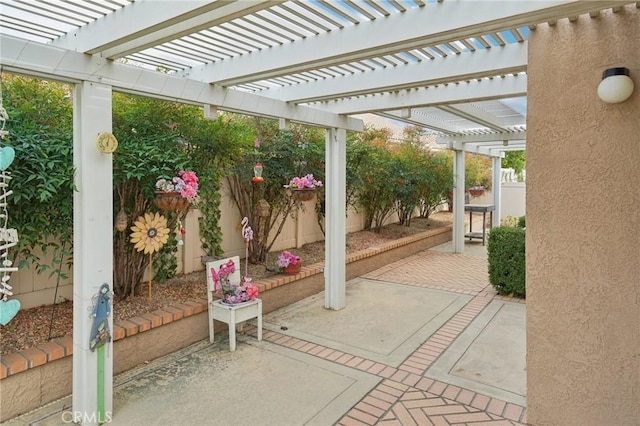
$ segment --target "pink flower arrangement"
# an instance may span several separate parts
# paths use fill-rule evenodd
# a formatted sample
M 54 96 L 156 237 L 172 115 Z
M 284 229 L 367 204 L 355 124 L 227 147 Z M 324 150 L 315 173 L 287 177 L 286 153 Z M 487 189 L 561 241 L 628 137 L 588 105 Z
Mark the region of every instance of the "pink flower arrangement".
M 287 188 L 294 189 L 313 189 L 317 187 L 322 187 L 323 185 L 321 181 L 316 180 L 312 174 L 308 174 L 305 176 L 292 178 L 289 184 L 284 186 Z
M 214 267 L 210 269 L 214 283 L 214 292 L 221 294 L 223 302 L 229 304 L 236 304 L 253 300 L 258 296 L 259 290 L 257 286 L 251 282 L 251 278 L 245 277 L 242 285 L 231 283 L 230 277 L 235 271 L 235 265 L 234 261 L 230 259 L 226 264 L 222 264 L 217 272 Z
M 294 255 L 287 251 L 284 251 L 278 255 L 277 261 L 277 265 L 281 268 L 285 268 L 290 265 L 296 265 L 300 259 L 299 257 Z
M 195 172 L 181 170 L 178 175 L 170 179 L 162 178 L 157 181 L 155 185 L 157 191 L 168 192 L 179 192 L 182 197 L 191 200 L 195 199 L 197 195 L 198 185 L 198 178 Z

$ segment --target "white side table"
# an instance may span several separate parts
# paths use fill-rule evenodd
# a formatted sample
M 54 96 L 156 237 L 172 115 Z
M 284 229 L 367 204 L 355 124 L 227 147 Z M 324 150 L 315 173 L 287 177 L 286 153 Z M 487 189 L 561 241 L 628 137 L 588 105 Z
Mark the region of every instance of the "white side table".
M 254 299 L 256 300 L 235 305 L 231 305 L 223 304 L 220 299 L 215 301 L 210 304 L 209 317 L 210 343 L 214 343 L 214 325 L 213 320 L 217 320 L 228 324 L 229 328 L 229 335 L 230 351 L 235 351 L 236 347 L 236 324 L 246 321 L 253 318 L 257 318 L 257 340 L 262 341 L 262 299 Z

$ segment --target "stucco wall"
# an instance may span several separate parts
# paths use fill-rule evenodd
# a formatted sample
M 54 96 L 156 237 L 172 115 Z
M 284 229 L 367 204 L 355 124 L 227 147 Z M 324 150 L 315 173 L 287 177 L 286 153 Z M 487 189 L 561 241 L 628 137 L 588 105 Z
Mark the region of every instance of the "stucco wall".
M 527 141 L 527 321 L 528 421 L 535 425 L 638 425 L 640 420 L 640 156 L 640 10 L 634 4 L 625 7 L 618 13 L 607 12 L 594 19 L 586 15 L 573 22 L 561 20 L 553 27 L 543 24 L 531 32 L 529 44 Z M 622 104 L 608 105 L 599 100 L 596 91 L 603 69 L 615 66 L 628 67 L 637 86 L 632 97 Z

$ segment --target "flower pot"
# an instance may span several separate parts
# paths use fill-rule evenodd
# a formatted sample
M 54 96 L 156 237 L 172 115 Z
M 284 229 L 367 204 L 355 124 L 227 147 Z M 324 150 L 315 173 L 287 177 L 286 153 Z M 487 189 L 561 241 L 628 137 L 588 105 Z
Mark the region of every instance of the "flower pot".
M 300 273 L 302 264 L 302 260 L 298 260 L 298 262 L 294 265 L 295 264 L 290 264 L 286 267 L 284 269 L 284 273 L 290 275 L 294 275 Z
M 470 195 L 475 197 L 483 195 L 485 188 L 480 186 L 481 187 L 473 187 L 469 188 L 469 193 Z
M 159 209 L 164 210 L 182 210 L 188 208 L 190 203 L 188 199 L 181 196 L 179 192 L 163 192 L 159 191 L 155 193 L 154 203 Z
M 315 189 L 311 188 L 304 188 L 300 189 L 291 189 L 292 198 L 297 201 L 308 201 L 312 200 L 315 196 L 316 192 Z

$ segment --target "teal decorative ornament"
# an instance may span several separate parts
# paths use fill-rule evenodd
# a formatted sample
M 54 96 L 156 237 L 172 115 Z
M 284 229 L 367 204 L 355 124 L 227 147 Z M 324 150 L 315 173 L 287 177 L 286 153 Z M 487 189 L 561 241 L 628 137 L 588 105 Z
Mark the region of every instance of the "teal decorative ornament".
M 8 146 L 6 147 L 0 148 L 0 171 L 5 171 L 12 163 L 15 157 L 15 151 L 12 147 Z

